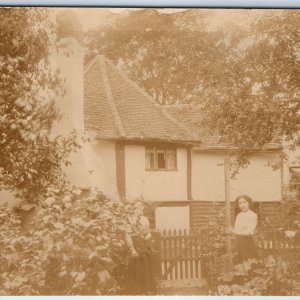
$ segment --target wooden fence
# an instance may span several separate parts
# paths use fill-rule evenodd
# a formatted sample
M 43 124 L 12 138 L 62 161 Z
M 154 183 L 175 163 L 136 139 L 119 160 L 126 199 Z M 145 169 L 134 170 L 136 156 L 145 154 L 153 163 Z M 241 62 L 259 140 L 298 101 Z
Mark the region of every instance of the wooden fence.
M 203 279 L 207 273 L 206 267 L 209 256 L 203 253 L 203 240 L 201 237 L 200 233 L 189 232 L 186 230 L 170 230 L 161 232 L 160 241 L 161 275 L 162 280 L 180 280 Z M 295 238 L 288 238 L 283 235 L 274 234 L 274 232 L 268 232 L 256 237 L 256 241 L 258 248 L 265 251 L 288 250 L 299 249 L 299 242 L 297 242 Z
M 176 230 L 172 231 L 163 231 L 161 237 L 161 259 L 162 279 L 166 280 L 181 279 L 199 279 L 203 278 L 203 263 L 205 258 L 201 251 L 201 241 L 200 236 L 195 235 L 185 230 L 181 230 L 177 231 Z
M 260 249 L 268 251 L 287 250 L 294 250 L 299 249 L 300 246 L 299 241 L 296 237 L 286 237 L 284 232 L 268 231 L 270 232 L 262 232 L 264 233 L 256 238 L 257 245 Z

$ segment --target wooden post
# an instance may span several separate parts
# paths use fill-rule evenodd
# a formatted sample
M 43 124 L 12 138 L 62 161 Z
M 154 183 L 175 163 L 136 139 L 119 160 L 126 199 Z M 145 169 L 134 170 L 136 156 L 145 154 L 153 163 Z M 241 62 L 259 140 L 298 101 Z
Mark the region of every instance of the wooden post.
M 228 150 L 227 150 L 225 154 L 224 160 L 225 190 L 225 209 L 226 223 L 226 227 L 230 227 L 231 225 L 231 211 L 230 192 L 230 154 Z M 232 269 L 232 250 L 231 241 L 232 240 L 228 239 L 227 244 L 227 253 L 229 260 L 228 262 L 229 264 L 230 269 Z
M 230 204 L 231 206 L 230 199 L 230 155 L 228 151 L 226 151 L 224 160 L 225 184 L 225 202 L 226 220 L 226 225 L 228 228 L 231 224 L 231 209 Z

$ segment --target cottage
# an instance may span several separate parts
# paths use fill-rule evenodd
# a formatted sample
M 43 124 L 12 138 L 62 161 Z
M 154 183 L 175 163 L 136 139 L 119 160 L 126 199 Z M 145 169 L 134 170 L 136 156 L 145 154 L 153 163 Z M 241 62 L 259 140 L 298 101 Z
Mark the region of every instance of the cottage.
M 84 66 L 84 51 L 80 43 L 81 31 L 80 24 L 74 16 L 69 17 L 61 16 L 58 20 L 63 49 L 53 57 L 54 64 L 65 78 L 66 93 L 63 99 L 58 99 L 57 104 L 64 118 L 53 128 L 54 133 L 67 134 L 74 128 L 79 132 L 87 131 L 90 141 L 72 156 L 72 166 L 66 169 L 71 182 L 84 188 L 97 188 L 112 198 L 122 201 L 134 201 L 141 198 L 148 206 L 151 223 L 157 229 L 192 229 L 206 223 L 211 217 L 216 219 L 216 211 L 224 207 L 225 193 L 224 158 L 227 147 L 221 143 L 218 136 L 211 136 L 204 131 L 199 122 L 203 116 L 197 107 L 172 106 L 164 107 L 159 105 L 120 70 L 102 55 L 97 55 Z M 279 144 L 267 145 L 264 150 L 252 154 L 250 167 L 241 170 L 237 177 L 230 182 L 230 200 L 233 201 L 239 194 L 247 194 L 257 202 L 256 208 L 261 217 L 270 216 L 282 198 L 283 167 L 274 171 L 268 164 L 280 161 L 282 150 Z
M 109 196 L 122 201 L 132 201 L 140 199 L 148 204 L 152 225 L 159 229 L 191 229 L 206 223 L 210 217 L 216 218 L 215 211 L 223 207 L 225 196 L 224 157 L 227 146 L 221 143 L 219 137 L 207 134 L 201 126 L 201 112 L 197 107 L 175 106 L 160 106 L 121 71 L 102 55 L 97 55 L 84 66 L 84 55 L 78 39 L 78 25 L 73 26 L 72 22 L 77 24 L 75 19 L 69 23 L 69 29 L 65 26 L 62 41 L 72 55 L 61 54 L 56 60 L 61 71 L 65 75 L 68 92 L 60 105 L 69 125 L 62 126 L 68 130 L 72 127 L 80 130 L 85 129 L 91 139 L 89 144 L 85 145 L 74 161 L 70 175 L 76 183 L 86 181 L 85 185 L 98 188 Z M 268 165 L 280 161 L 282 150 L 279 144 L 269 144 L 264 150 L 253 153 L 250 166 L 241 170 L 237 177 L 230 182 L 230 197 L 232 202 L 239 194 L 249 194 L 257 203 L 257 210 L 262 217 L 269 216 L 282 198 L 283 166 L 275 171 Z
M 179 107 L 160 107 L 135 84 L 128 79 L 119 69 L 102 56 L 97 56 L 85 67 L 84 82 L 85 128 L 94 132 L 94 146 L 99 168 L 103 171 L 102 188 L 105 192 L 113 197 L 128 201 L 138 199 L 151 203 L 155 210 L 155 226 L 160 229 L 171 228 L 189 228 L 201 225 L 207 221 L 214 208 L 220 208 L 225 197 L 224 164 L 224 155 L 226 147 L 218 141 L 218 137 L 207 136 L 199 126 L 193 123 L 194 118 L 200 120 L 201 114 L 197 108 L 183 109 Z M 253 154 L 250 166 L 242 171 L 231 184 L 231 201 L 241 194 L 248 194 L 261 204 L 257 207 L 265 215 L 274 203 L 281 200 L 281 191 L 282 181 L 281 170 L 273 171 L 268 164 L 280 160 L 281 149 L 279 145 L 268 145 L 265 150 Z

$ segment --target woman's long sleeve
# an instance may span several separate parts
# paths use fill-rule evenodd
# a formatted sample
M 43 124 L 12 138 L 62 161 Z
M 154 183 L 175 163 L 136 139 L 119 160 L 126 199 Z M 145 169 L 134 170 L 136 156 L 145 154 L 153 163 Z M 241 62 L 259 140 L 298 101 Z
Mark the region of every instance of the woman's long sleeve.
M 239 214 L 237 217 L 234 230 L 234 233 L 240 235 L 244 235 L 248 236 L 249 235 L 253 235 L 255 231 L 257 224 L 257 216 L 255 213 L 251 212 L 251 214 L 245 214 L 247 215 Z

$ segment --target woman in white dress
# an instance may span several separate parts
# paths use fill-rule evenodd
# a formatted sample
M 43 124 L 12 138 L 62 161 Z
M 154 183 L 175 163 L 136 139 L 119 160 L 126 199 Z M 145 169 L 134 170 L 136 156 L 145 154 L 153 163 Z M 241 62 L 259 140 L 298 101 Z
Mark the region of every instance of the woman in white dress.
M 235 259 L 235 264 L 237 264 L 237 268 L 240 273 L 244 273 L 245 276 L 251 268 L 251 264 L 254 262 L 258 255 L 256 246 L 253 237 L 257 224 L 257 216 L 251 209 L 253 205 L 253 201 L 249 196 L 245 195 L 240 195 L 235 201 L 236 204 L 240 211 L 237 216 L 235 221 L 234 228 L 230 228 L 228 231 L 236 236 L 236 245 L 237 255 Z

